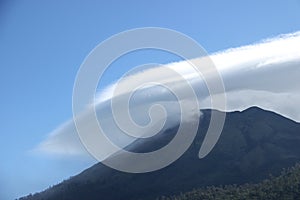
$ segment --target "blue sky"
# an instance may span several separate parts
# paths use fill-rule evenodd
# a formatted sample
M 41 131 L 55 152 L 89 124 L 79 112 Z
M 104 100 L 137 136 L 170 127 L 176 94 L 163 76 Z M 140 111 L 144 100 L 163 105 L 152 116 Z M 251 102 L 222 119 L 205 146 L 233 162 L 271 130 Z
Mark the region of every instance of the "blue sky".
M 191 37 L 201 44 L 209 53 L 256 42 L 262 39 L 285 33 L 300 31 L 300 0 L 274 1 L 191 1 L 180 2 L 172 1 L 127 1 L 111 1 L 107 3 L 92 1 L 30 1 L 0 1 L 0 43 L 1 97 L 0 155 L 2 159 L 0 166 L 0 199 L 10 199 L 43 189 L 79 172 L 94 161 L 86 159 L 72 159 L 60 158 L 37 154 L 30 152 L 38 143 L 45 139 L 52 130 L 72 116 L 72 91 L 76 73 L 87 54 L 99 43 L 112 35 L 129 29 L 148 26 L 155 26 L 173 29 L 181 32 Z M 173 61 L 174 57 L 163 54 L 158 54 L 146 52 L 144 56 L 140 54 L 123 62 L 127 69 L 140 63 L 148 63 L 152 58 L 156 62 L 166 63 Z M 116 69 L 109 72 L 103 84 L 107 84 L 122 74 L 126 69 Z

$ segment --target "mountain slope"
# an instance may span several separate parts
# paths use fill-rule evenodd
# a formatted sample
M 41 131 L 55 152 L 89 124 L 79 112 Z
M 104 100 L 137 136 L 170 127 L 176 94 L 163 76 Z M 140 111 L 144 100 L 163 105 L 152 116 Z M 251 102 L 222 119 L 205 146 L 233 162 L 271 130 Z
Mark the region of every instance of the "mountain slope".
M 169 197 L 165 197 L 163 196 L 157 199 L 160 200 L 204 200 L 211 200 L 220 199 L 225 200 L 244 199 L 242 200 L 263 199 L 275 200 L 282 199 L 286 200 L 291 199 L 300 199 L 300 165 L 299 163 L 294 166 L 286 170 L 286 169 L 281 172 L 280 176 L 276 177 L 271 177 L 268 179 L 266 179 L 257 184 L 230 185 L 219 187 L 211 186 L 204 188 L 195 189 L 192 191 L 175 196 Z
M 277 114 L 254 107 L 241 112 L 236 112 L 228 113 L 222 134 L 218 142 L 215 147 L 209 155 L 203 159 L 198 159 L 198 153 L 209 123 L 211 110 L 204 110 L 200 123 L 198 133 L 192 145 L 182 157 L 168 167 L 154 172 L 142 174 L 130 174 L 121 172 L 111 169 L 100 163 L 93 166 L 80 174 L 45 191 L 23 199 L 33 200 L 37 199 L 52 200 L 56 199 L 71 200 L 84 199 L 97 200 L 101 199 L 105 200 L 132 199 L 154 199 L 159 196 L 166 195 L 171 195 L 190 190 L 194 188 L 212 185 L 254 183 L 266 178 L 271 174 L 275 175 L 280 173 L 282 168 L 291 166 L 298 161 L 300 161 L 300 153 L 299 149 L 300 141 L 300 124 L 294 122 Z M 177 127 L 174 127 L 154 137 L 150 140 L 138 141 L 133 146 L 127 147 L 133 151 L 142 152 L 157 149 L 170 141 L 176 132 Z

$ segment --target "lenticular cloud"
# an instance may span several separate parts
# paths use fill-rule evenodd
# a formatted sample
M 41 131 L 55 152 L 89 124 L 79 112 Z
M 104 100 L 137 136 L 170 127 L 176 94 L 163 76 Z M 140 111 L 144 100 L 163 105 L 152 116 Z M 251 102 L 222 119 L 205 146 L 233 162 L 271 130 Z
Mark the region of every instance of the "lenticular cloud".
M 296 121 L 300 122 L 300 84 L 300 32 L 283 35 L 254 44 L 237 48 L 233 48 L 210 55 L 211 59 L 217 68 L 223 80 L 227 99 L 226 108 L 211 107 L 211 98 L 205 85 L 205 81 L 199 78 L 197 73 L 192 69 L 186 61 L 178 62 L 151 68 L 132 75 L 120 82 L 120 84 L 128 84 L 135 79 L 144 79 L 142 77 L 157 76 L 163 68 L 170 68 L 180 74 L 190 82 L 197 96 L 201 109 L 216 109 L 224 111 L 230 111 L 243 110 L 252 106 L 257 106 L 277 113 Z M 167 114 L 165 117 L 165 129 L 177 123 L 180 117 L 180 110 L 174 96 L 165 88 L 158 86 L 148 86 L 143 88 L 133 96 L 133 100 L 130 104 L 132 117 L 137 123 L 143 125 L 149 123 L 148 109 L 154 103 L 159 103 L 165 107 Z M 52 154 L 73 155 L 87 155 L 77 135 L 75 126 L 72 119 L 62 125 L 51 133 L 48 138 L 37 146 L 36 150 Z M 109 102 L 113 95 L 116 84 L 113 84 L 98 94 L 95 104 L 99 120 L 111 140 L 120 147 L 124 147 L 136 139 L 123 133 L 113 121 L 112 115 Z M 190 121 L 199 116 L 199 113 L 191 108 Z M 168 78 L 172 81 L 180 86 L 180 82 Z M 146 132 L 156 127 L 150 127 Z M 121 91 L 125 92 L 131 93 L 131 91 Z

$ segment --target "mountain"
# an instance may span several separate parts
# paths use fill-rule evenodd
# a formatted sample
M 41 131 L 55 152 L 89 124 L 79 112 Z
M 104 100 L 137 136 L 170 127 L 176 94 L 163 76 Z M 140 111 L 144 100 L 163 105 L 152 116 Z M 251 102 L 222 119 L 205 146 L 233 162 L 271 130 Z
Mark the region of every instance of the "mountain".
M 133 174 L 121 172 L 115 170 L 107 167 L 101 163 L 97 164 L 77 175 L 40 193 L 21 198 L 23 200 L 80 200 L 84 199 L 91 200 L 101 199 L 106 200 L 123 200 L 154 199 L 161 196 L 167 196 L 174 195 L 197 188 L 214 185 L 242 184 L 247 183 L 256 183 L 272 175 L 279 175 L 281 170 L 293 165 L 300 160 L 300 153 L 299 149 L 300 141 L 300 124 L 290 120 L 272 112 L 267 111 L 254 107 L 241 112 L 235 112 L 227 113 L 225 125 L 220 138 L 213 150 L 203 159 L 198 159 L 198 153 L 209 124 L 211 110 L 203 110 L 197 135 L 193 143 L 187 151 L 178 160 L 167 167 L 157 171 L 143 174 Z M 145 152 L 159 148 L 169 142 L 175 134 L 178 127 L 174 127 L 164 132 L 159 134 L 148 140 L 142 139 L 127 148 L 137 152 Z

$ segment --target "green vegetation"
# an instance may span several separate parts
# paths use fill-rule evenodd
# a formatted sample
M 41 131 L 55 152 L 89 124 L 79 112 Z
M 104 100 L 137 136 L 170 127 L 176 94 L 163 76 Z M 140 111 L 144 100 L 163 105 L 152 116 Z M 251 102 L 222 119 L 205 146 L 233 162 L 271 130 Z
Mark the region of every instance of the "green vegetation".
M 168 197 L 161 197 L 157 200 L 228 200 L 242 199 L 244 200 L 249 199 L 253 200 L 257 199 L 270 200 L 276 200 L 280 199 L 287 200 L 300 199 L 300 164 L 298 163 L 293 167 L 287 170 L 283 170 L 280 176 L 276 177 L 271 177 L 257 184 L 244 184 L 239 186 L 235 185 L 222 186 L 218 187 L 212 186 L 198 189 L 194 189 L 193 191 L 180 194 L 180 195 Z

